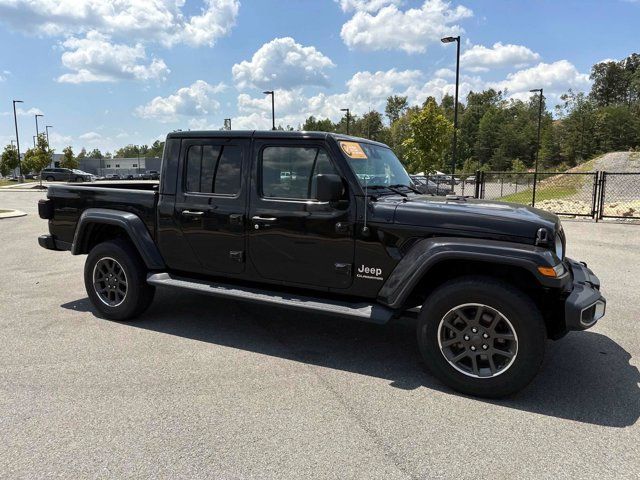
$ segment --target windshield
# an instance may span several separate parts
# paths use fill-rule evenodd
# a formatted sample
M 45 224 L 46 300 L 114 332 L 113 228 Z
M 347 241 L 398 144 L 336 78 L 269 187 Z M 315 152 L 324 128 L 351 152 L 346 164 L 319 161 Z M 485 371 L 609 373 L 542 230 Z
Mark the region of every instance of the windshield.
M 410 177 L 399 160 L 390 148 L 364 143 L 344 141 L 339 141 L 340 145 L 348 161 L 350 166 L 360 181 L 361 185 L 370 187 L 379 186 L 397 186 L 402 185 L 410 187 L 412 184 Z

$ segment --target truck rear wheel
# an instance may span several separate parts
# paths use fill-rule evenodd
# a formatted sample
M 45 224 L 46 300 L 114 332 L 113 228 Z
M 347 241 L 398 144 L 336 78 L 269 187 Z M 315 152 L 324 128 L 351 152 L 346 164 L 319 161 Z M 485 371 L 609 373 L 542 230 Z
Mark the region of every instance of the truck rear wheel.
M 145 311 L 153 300 L 155 288 L 147 283 L 146 278 L 147 270 L 138 253 L 128 241 L 121 239 L 115 239 L 98 244 L 89 252 L 84 269 L 84 276 L 86 291 L 93 305 L 103 317 L 114 320 L 128 320 L 136 317 Z
M 543 361 L 546 339 L 546 331 L 543 319 L 536 305 L 527 295 L 505 283 L 489 277 L 463 277 L 446 283 L 433 292 L 423 304 L 417 326 L 418 343 L 423 357 L 432 373 L 448 386 L 465 394 L 487 397 L 499 397 L 512 394 L 524 388 L 536 375 Z

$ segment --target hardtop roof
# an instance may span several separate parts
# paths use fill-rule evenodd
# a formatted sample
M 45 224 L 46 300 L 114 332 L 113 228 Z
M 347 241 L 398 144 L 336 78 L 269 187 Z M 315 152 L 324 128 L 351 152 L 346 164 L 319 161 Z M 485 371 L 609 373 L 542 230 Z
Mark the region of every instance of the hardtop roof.
M 323 139 L 332 138 L 336 140 L 342 140 L 367 143 L 387 147 L 385 144 L 369 139 L 329 132 L 307 131 L 258 130 L 205 130 L 201 131 L 193 130 L 187 131 L 175 131 L 168 134 L 166 138 L 262 138 L 295 139 Z

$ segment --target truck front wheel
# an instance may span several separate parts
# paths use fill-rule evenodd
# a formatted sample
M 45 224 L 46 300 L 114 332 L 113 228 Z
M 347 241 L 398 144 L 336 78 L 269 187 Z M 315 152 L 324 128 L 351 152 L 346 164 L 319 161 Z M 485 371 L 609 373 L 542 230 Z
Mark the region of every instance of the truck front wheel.
M 417 325 L 418 344 L 427 366 L 443 383 L 465 394 L 488 397 L 499 397 L 515 393 L 525 387 L 535 377 L 543 360 L 546 340 L 545 324 L 538 308 L 529 296 L 505 283 L 489 277 L 465 277 L 447 282 L 432 293 L 422 306 Z
M 147 283 L 146 278 L 147 271 L 138 253 L 127 240 L 117 239 L 98 244 L 89 253 L 85 264 L 84 273 L 85 287 L 88 295 L 93 305 L 103 317 L 114 320 L 128 320 L 136 317 L 145 311 L 153 300 L 155 288 Z

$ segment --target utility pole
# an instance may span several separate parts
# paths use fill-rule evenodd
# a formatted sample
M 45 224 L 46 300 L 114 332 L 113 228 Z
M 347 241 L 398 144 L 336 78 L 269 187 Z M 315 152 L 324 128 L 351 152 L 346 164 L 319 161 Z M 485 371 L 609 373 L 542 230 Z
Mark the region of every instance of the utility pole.
M 17 121 L 16 110 L 16 106 L 15 108 L 16 103 L 23 103 L 23 101 L 19 100 L 13 100 L 13 107 L 14 119 L 16 138 L 16 142 L 18 158 L 19 177 L 19 181 L 22 182 L 23 180 L 22 176 L 21 163 L 20 152 L 19 139 Z
M 532 206 L 535 206 L 536 192 L 538 169 L 539 155 L 541 136 L 541 123 L 543 104 L 543 88 L 538 89 L 531 89 L 530 92 L 533 93 L 539 93 L 539 105 L 538 120 L 537 139 L 536 154 L 534 170 L 534 180 L 532 194 Z

